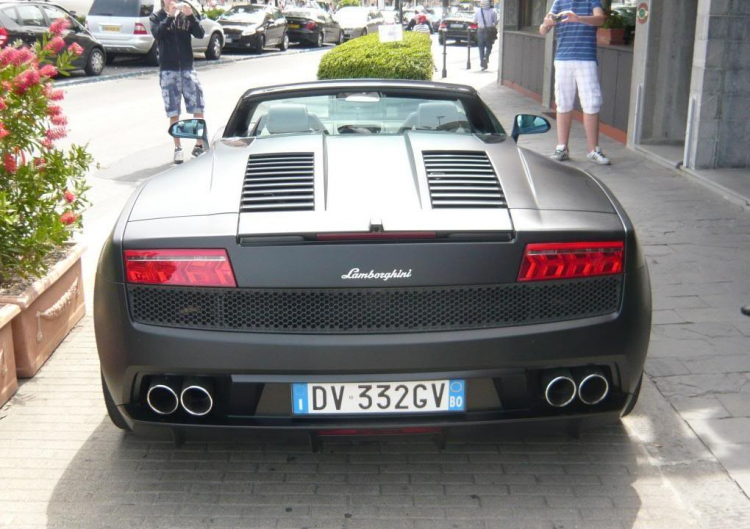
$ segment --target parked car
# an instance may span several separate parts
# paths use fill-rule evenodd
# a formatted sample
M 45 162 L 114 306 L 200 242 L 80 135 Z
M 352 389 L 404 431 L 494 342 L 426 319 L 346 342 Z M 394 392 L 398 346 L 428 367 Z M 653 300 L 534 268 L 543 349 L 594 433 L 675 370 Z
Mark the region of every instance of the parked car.
M 336 43 L 341 44 L 344 40 L 344 32 L 340 25 L 325 11 L 321 9 L 301 8 L 294 7 L 284 11 L 284 16 L 287 22 L 287 30 L 290 42 L 301 43 L 305 43 L 320 47 L 325 43 Z
M 457 43 L 464 42 L 470 37 L 471 45 L 476 45 L 477 39 L 476 34 L 478 27 L 474 20 L 474 13 L 469 11 L 458 11 L 443 19 L 439 27 L 438 39 L 440 44 L 444 44 L 445 41 L 453 40 Z
M 412 9 L 404 12 L 403 19 L 403 23 L 405 26 L 407 25 L 420 14 L 422 14 L 426 16 L 429 23 L 434 30 L 438 29 L 441 19 L 440 17 L 433 8 L 423 8 L 422 6 L 421 11 L 417 9 Z
M 156 430 L 182 432 L 273 428 L 314 432 L 344 429 L 353 432 L 421 427 L 432 433 L 481 425 L 542 422 L 549 426 L 614 421 L 632 410 L 638 395 L 650 336 L 651 302 L 647 265 L 631 221 L 611 192 L 597 179 L 571 165 L 558 163 L 516 144 L 519 135 L 547 132 L 550 122 L 536 115 L 517 115 L 509 135 L 472 87 L 431 82 L 357 79 L 258 88 L 244 92 L 222 132 L 203 156 L 147 180 L 128 202 L 101 252 L 94 293 L 94 323 L 107 409 L 116 426 L 137 432 Z M 204 119 L 189 119 L 171 125 L 172 136 L 209 141 Z
M 66 10 L 55 4 L 45 2 L 25 1 L 1 1 L 0 6 L 0 48 L 17 40 L 21 40 L 25 44 L 31 46 L 42 38 L 49 31 L 49 27 L 56 19 L 65 18 L 69 21 L 69 29 L 62 34 L 67 46 L 76 43 L 83 48 L 84 52 L 81 56 L 74 59 L 72 64 L 75 69 L 83 69 L 87 75 L 96 76 L 100 75 L 104 69 L 106 62 L 106 53 L 102 44 Z
M 87 27 L 104 45 L 110 63 L 117 55 L 143 56 L 148 64 L 158 65 L 158 48 L 151 33 L 149 17 L 154 11 L 154 0 L 94 0 L 86 20 Z M 225 41 L 223 29 L 218 23 L 205 17 L 197 3 L 191 2 L 193 8 L 201 19 L 200 23 L 206 33 L 203 39 L 192 39 L 193 53 L 205 53 L 206 59 L 216 60 L 220 58 Z
M 336 12 L 334 18 L 344 30 L 344 39 L 348 40 L 372 33 L 378 32 L 378 26 L 385 23 L 382 14 L 378 11 L 370 8 L 349 6 L 351 7 L 345 7 Z
M 253 4 L 235 5 L 221 15 L 218 21 L 222 26 L 226 35 L 226 44 L 227 48 L 244 49 L 251 49 L 260 54 L 268 46 L 276 46 L 284 52 L 288 47 L 290 42 L 287 27 L 287 22 L 281 11 L 277 7 Z

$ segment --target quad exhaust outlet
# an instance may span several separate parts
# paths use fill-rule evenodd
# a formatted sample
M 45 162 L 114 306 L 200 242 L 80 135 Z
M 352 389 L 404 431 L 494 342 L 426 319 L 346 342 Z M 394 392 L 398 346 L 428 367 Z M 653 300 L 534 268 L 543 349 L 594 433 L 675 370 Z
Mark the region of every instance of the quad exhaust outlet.
M 213 382 L 209 379 L 200 379 L 191 377 L 184 380 L 180 394 L 180 402 L 184 410 L 191 415 L 196 416 L 203 416 L 208 414 L 212 409 L 214 404 L 213 389 Z
M 154 377 L 149 386 L 147 393 L 147 402 L 150 409 L 160 415 L 169 415 L 177 411 L 179 404 L 179 399 L 178 394 L 180 386 L 177 380 L 166 377 Z
M 557 408 L 561 408 L 570 404 L 576 398 L 576 385 L 570 371 L 566 369 L 547 371 L 543 376 L 542 384 L 544 389 L 544 396 L 546 401 L 549 405 Z
M 599 403 L 605 399 L 609 393 L 609 384 L 607 378 L 599 368 L 589 368 L 583 369 L 576 373 L 576 378 L 578 386 L 578 396 L 581 401 L 588 405 L 594 405 Z

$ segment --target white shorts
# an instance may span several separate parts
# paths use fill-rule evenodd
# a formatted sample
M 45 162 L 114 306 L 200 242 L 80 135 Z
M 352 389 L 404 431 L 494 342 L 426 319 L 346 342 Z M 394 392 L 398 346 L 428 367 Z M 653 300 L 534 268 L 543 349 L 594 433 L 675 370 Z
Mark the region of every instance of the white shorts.
M 557 111 L 561 113 L 566 113 L 573 110 L 577 86 L 580 101 L 583 112 L 589 114 L 597 114 L 601 108 L 602 102 L 601 88 L 599 84 L 597 63 L 593 61 L 555 61 L 555 96 Z

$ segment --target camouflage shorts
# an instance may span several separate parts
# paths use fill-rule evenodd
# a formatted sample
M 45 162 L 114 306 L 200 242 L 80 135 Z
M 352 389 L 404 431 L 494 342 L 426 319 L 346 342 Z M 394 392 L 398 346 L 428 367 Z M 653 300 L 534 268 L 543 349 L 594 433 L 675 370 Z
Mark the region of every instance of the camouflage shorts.
M 189 71 L 160 71 L 160 83 L 165 109 L 168 117 L 178 116 L 181 112 L 181 102 L 184 97 L 187 112 L 193 114 L 203 112 L 205 105 L 203 91 L 196 72 L 193 70 Z

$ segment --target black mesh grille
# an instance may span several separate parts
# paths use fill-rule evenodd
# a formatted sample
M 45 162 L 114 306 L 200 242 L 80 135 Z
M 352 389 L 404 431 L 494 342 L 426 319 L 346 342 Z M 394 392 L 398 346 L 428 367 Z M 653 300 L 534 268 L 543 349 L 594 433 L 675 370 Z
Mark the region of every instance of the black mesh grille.
M 128 290 L 133 318 L 137 322 L 162 326 L 278 333 L 379 333 L 438 331 L 502 327 L 569 320 L 612 313 L 618 311 L 621 294 L 621 276 L 610 276 L 583 280 L 475 286 L 400 288 L 339 289 L 202 289 L 155 286 L 130 286 Z

